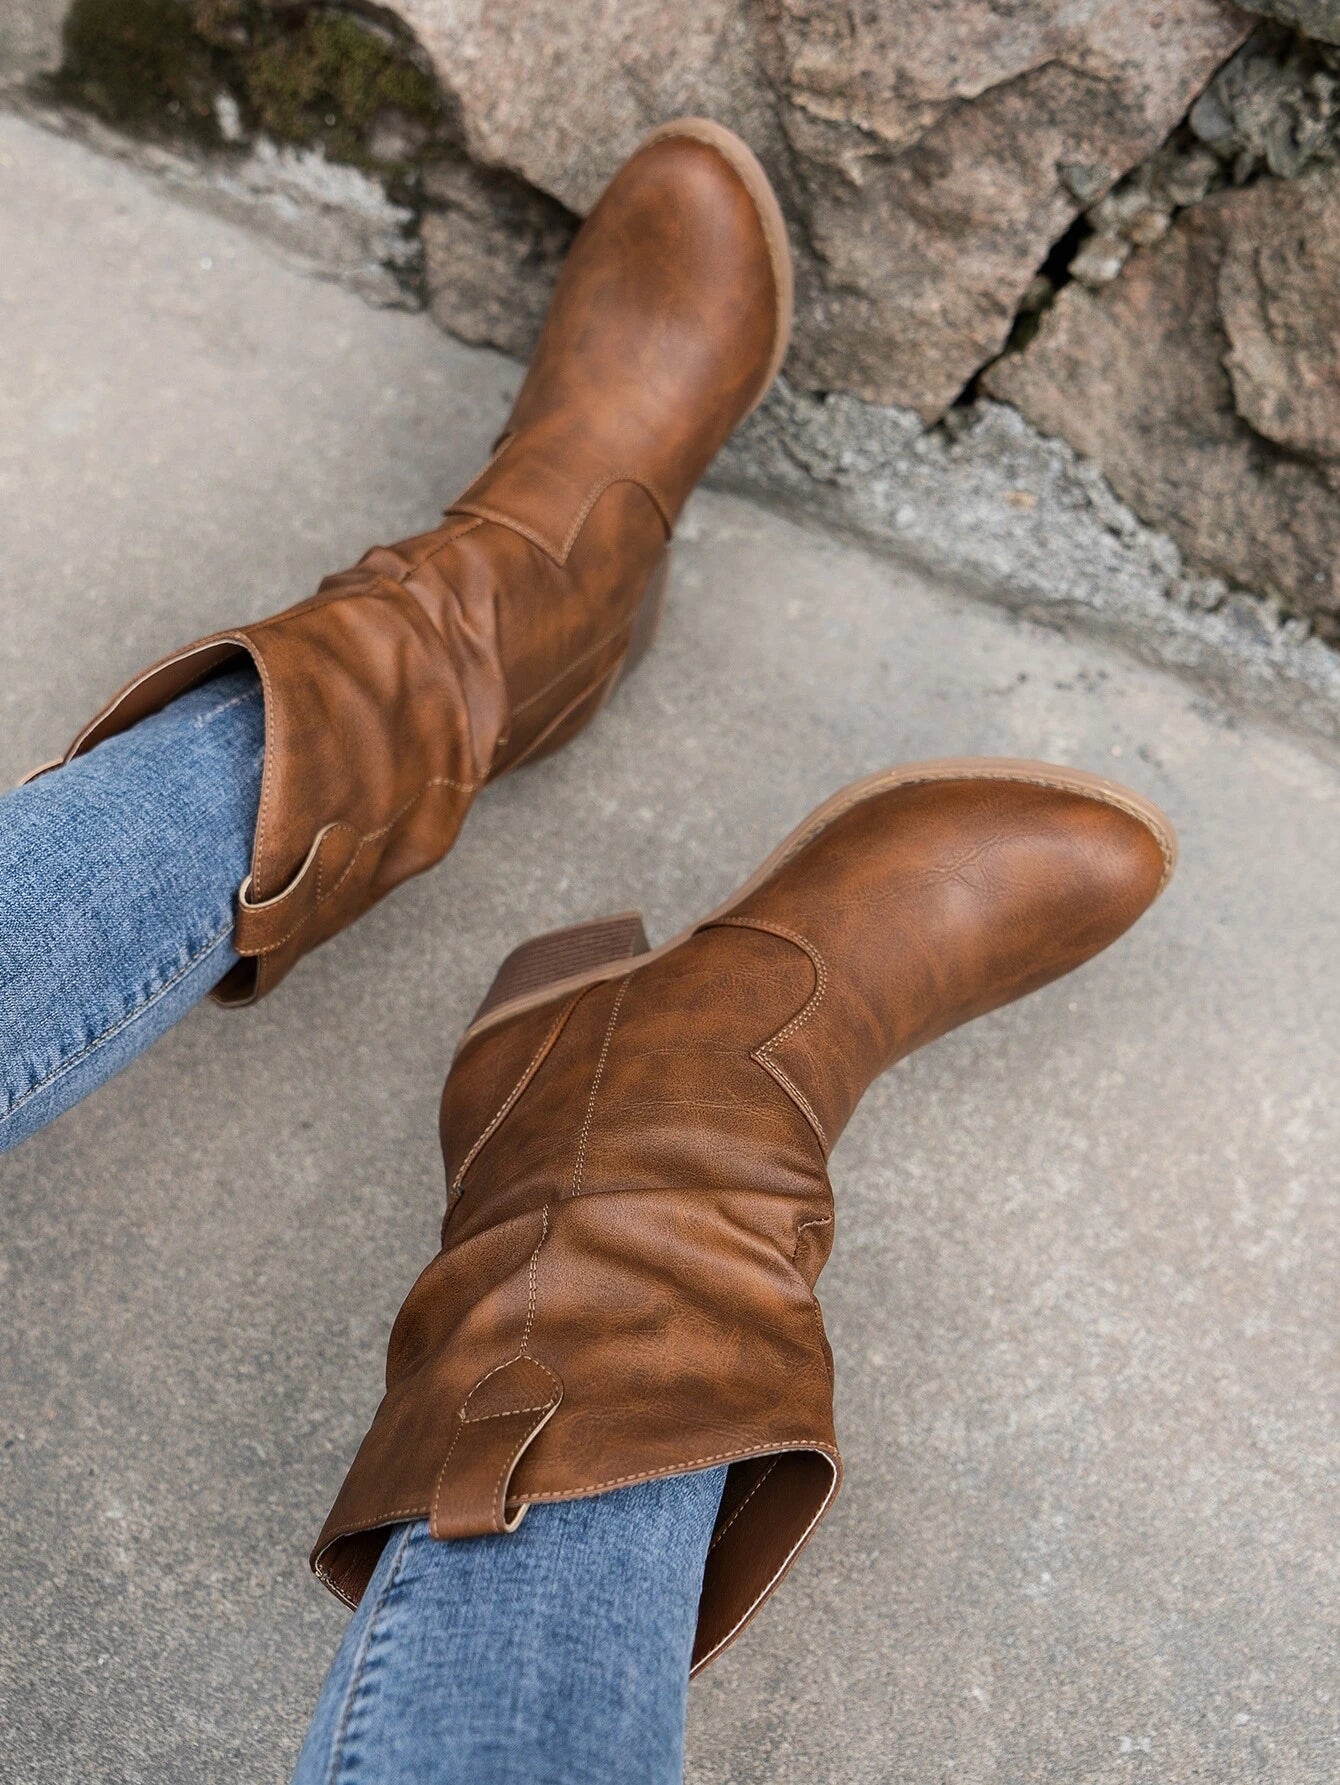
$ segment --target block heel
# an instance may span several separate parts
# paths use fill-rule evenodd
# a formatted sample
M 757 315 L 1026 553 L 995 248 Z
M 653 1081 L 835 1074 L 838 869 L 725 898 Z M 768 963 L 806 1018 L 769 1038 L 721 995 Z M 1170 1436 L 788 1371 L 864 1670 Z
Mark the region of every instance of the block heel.
M 547 987 L 573 981 L 618 963 L 650 952 L 640 913 L 629 912 L 549 932 L 521 945 L 505 958 L 472 1022 L 471 1028 L 503 1006 L 522 999 L 531 999 Z

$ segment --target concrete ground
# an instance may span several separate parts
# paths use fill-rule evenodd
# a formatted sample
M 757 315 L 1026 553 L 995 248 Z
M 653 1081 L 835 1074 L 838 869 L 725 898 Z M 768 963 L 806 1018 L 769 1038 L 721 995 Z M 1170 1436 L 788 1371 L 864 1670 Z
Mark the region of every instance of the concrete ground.
M 201 1008 L 121 1078 L 0 1163 L 0 1776 L 7 1781 L 284 1781 L 346 1614 L 306 1573 L 305 1554 L 377 1399 L 388 1323 L 434 1243 L 442 1199 L 434 1114 L 452 1044 L 505 950 L 535 930 L 639 903 L 658 937 L 714 904 L 808 807 L 846 780 L 889 762 L 975 751 L 1048 757 L 1123 777 L 1167 807 L 1182 835 L 1180 876 L 1139 930 L 1072 979 L 937 1045 L 875 1086 L 834 1156 L 839 1239 L 821 1291 L 837 1364 L 845 1492 L 780 1594 L 690 1695 L 692 1785 L 1264 1780 L 1319 1785 L 1339 1774 L 1335 1466 L 1340 1027 L 1340 774 L 1297 742 L 1219 709 L 1192 686 L 982 604 L 737 500 L 705 494 L 689 510 L 662 641 L 591 732 L 560 756 L 486 794 L 451 858 L 306 963 L 271 1002 L 242 1015 Z M 518 379 L 513 365 L 284 269 L 230 226 L 174 206 L 125 169 L 13 120 L 0 120 L 0 780 L 52 754 L 121 677 L 173 643 L 293 599 L 368 543 L 425 525 L 475 467 Z

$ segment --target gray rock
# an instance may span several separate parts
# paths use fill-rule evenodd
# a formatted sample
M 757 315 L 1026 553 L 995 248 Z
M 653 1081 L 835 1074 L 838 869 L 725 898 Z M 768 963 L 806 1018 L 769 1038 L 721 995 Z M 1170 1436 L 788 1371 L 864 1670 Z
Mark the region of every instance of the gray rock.
M 1233 197 L 1222 209 L 1230 220 L 1219 279 L 1219 305 L 1230 351 L 1225 361 L 1237 411 L 1256 432 L 1295 454 L 1318 461 L 1335 482 L 1340 468 L 1340 177 L 1329 171 L 1286 183 L 1261 182 Z
M 431 310 L 439 322 L 466 341 L 496 346 L 522 357 L 528 354 L 543 319 L 549 293 L 578 221 L 560 205 L 512 176 L 487 172 L 460 155 L 433 162 L 424 172 L 424 191 L 429 202 L 420 225 Z
M 1241 0 L 1247 10 L 1275 19 L 1302 32 L 1307 36 L 1340 45 L 1340 0 Z
M 1135 3 L 1118 10 L 1086 9 L 1061 25 L 1054 6 L 1025 4 L 1008 11 L 972 0 L 946 0 L 942 5 L 902 4 L 866 9 L 854 33 L 839 25 L 835 8 L 819 2 L 789 6 L 782 15 L 784 122 L 800 173 L 799 209 L 814 256 L 801 259 L 802 323 L 790 371 L 800 382 L 912 407 L 928 420 L 940 417 L 975 372 L 1004 346 L 1028 284 L 1080 208 L 1073 189 L 1075 167 L 1125 172 L 1158 146 L 1244 30 L 1241 15 L 1219 5 Z
M 1324 45 L 1308 42 L 1272 26 L 1262 26 L 1225 65 L 1193 105 L 1187 121 L 1193 134 L 1229 167 L 1238 184 L 1261 169 L 1291 179 L 1316 162 L 1334 162 L 1340 152 L 1340 54 Z
M 1149 246 L 1165 234 L 1176 211 L 1204 198 L 1209 191 L 1225 184 L 1227 177 L 1222 161 L 1206 147 L 1181 131 L 1117 184 L 1085 212 L 1085 222 L 1093 233 L 1082 238 L 1069 264 L 1069 275 L 1092 289 L 1111 282 L 1121 270 L 1132 246 Z
M 755 10 L 734 0 L 691 6 L 633 0 L 616 10 L 592 0 L 534 0 L 492 11 L 442 0 L 398 0 L 394 10 L 416 31 L 454 105 L 466 150 L 479 165 L 509 170 L 580 215 L 647 127 L 681 111 L 706 112 L 734 126 L 757 148 L 780 188 L 791 218 L 798 261 L 798 318 L 790 371 L 799 382 L 913 407 L 929 420 L 941 415 L 980 366 L 1003 347 L 1024 294 L 1049 250 L 1086 201 L 1156 148 L 1249 27 L 1244 15 L 1217 0 L 1134 0 L 1123 8 L 1078 9 L 1063 22 L 1045 0 L 1022 0 L 1005 15 L 988 0 L 908 0 L 848 10 L 817 0 Z M 448 296 L 440 301 L 460 316 L 467 301 Z M 474 334 L 492 339 L 488 317 L 480 317 Z
M 1293 183 L 1266 179 L 1240 191 L 1224 191 L 1184 214 L 1160 244 L 1133 254 L 1120 278 L 1099 293 L 1068 285 L 1023 353 L 1004 357 L 985 377 L 988 391 L 1018 405 L 1044 432 L 1059 435 L 1101 465 L 1115 488 L 1143 519 L 1166 529 L 1199 568 L 1274 597 L 1332 639 L 1340 635 L 1340 486 L 1337 476 L 1335 296 L 1333 269 L 1340 215 L 1340 173 L 1325 168 Z
M 1119 274 L 1130 251 L 1130 243 L 1121 236 L 1099 233 L 1089 236 L 1071 262 L 1070 269 L 1072 276 L 1086 286 L 1095 287 L 1107 284 Z

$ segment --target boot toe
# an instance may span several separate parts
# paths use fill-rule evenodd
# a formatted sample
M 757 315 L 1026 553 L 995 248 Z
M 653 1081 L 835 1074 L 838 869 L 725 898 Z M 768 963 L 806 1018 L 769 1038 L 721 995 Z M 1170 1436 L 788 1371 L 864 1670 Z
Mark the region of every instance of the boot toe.
M 1103 932 L 1103 947 L 1135 923 L 1160 895 L 1174 871 L 1176 856 L 1175 834 L 1167 818 L 1149 803 L 1116 788 L 1086 792 L 1063 790 L 1057 796 L 1066 803 L 1065 822 L 1072 838 L 1073 894 L 1077 905 L 1086 911 L 1094 927 Z

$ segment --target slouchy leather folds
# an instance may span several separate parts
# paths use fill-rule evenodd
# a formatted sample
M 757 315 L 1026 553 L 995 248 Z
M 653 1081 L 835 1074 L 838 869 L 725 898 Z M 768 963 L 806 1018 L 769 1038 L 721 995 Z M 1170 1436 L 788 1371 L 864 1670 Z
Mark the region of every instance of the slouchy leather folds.
M 694 1663 L 699 1668 L 739 1631 L 812 1531 L 839 1485 L 830 1354 L 814 1289 L 834 1236 L 827 1156 L 868 1084 L 894 1061 L 953 1027 L 1066 973 L 1111 942 L 1152 902 L 1173 869 L 1172 831 L 1149 804 L 1097 778 L 1036 764 L 969 760 L 897 770 L 846 790 L 809 818 L 732 900 L 686 936 L 651 953 L 633 916 L 538 940 L 512 957 L 459 1051 L 444 1090 L 440 1127 L 449 1188 L 441 1251 L 413 1287 L 390 1336 L 386 1394 L 315 1548 L 312 1565 L 351 1604 L 362 1593 L 392 1523 L 425 1516 L 444 1539 L 513 1529 L 530 1505 L 725 1462 L 732 1464 L 706 1571 Z
M 167 657 L 130 682 L 79 734 L 62 762 L 122 730 L 240 654 L 251 656 L 265 688 L 266 756 L 251 871 L 239 892 L 234 944 L 244 958 L 215 994 L 226 1003 L 245 1003 L 273 988 L 302 955 L 352 921 L 403 879 L 434 864 L 451 845 L 475 792 L 496 776 L 565 742 L 589 720 L 650 638 L 663 596 L 667 542 L 683 502 L 732 428 L 763 395 L 786 348 L 792 282 L 784 226 L 763 173 L 745 146 L 719 126 L 690 118 L 657 130 L 618 173 L 574 241 L 528 373 L 492 459 L 432 532 L 369 552 L 354 568 L 326 578 L 312 598 L 264 621 L 219 632 Z

